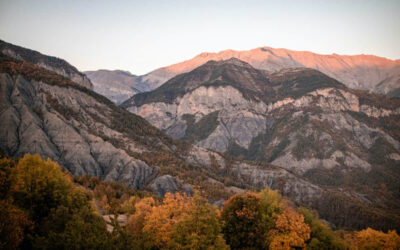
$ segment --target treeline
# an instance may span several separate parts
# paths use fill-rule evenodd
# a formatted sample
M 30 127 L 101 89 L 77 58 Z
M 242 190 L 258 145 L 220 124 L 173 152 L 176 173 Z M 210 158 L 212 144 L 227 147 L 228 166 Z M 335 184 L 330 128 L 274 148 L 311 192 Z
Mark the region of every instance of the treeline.
M 319 219 L 317 213 L 303 207 L 297 207 L 274 191 L 266 189 L 258 193 L 249 192 L 232 196 L 220 209 L 210 203 L 198 191 L 191 197 L 179 194 L 168 194 L 163 198 L 153 196 L 150 192 L 134 190 L 119 183 L 100 180 L 94 177 L 74 177 L 65 171 L 56 163 L 50 160 L 44 160 L 37 155 L 27 155 L 19 160 L 4 158 L 0 158 L 0 249 L 230 249 L 400 249 L 400 238 L 395 231 L 381 232 L 369 228 L 365 230 L 352 232 L 342 231 L 334 231 L 323 221 Z M 102 217 L 111 218 L 107 223 Z M 127 221 L 120 221 L 123 216 Z

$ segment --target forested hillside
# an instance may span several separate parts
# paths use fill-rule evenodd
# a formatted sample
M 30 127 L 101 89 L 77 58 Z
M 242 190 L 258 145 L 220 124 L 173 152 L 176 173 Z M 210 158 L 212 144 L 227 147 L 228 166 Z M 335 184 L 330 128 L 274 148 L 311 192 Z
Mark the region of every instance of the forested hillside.
M 221 209 L 209 203 L 197 190 L 193 197 L 178 193 L 166 194 L 164 198 L 154 196 L 146 192 L 139 192 L 118 183 L 100 181 L 94 177 L 74 177 L 61 168 L 58 164 L 50 160 L 44 160 L 38 155 L 27 155 L 20 159 L 0 158 L 0 249 L 196 249 L 349 249 L 400 249 L 400 238 L 395 231 L 383 232 L 367 229 L 360 231 L 334 231 L 324 222 L 319 219 L 317 213 L 302 207 L 298 207 L 272 190 L 265 189 L 258 193 L 248 192 L 232 196 L 223 204 Z

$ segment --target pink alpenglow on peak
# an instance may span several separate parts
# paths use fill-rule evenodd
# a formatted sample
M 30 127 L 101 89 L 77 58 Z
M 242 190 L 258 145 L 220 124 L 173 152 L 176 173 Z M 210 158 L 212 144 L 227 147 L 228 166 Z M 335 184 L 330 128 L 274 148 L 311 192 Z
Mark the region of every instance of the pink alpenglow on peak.
M 143 76 L 143 80 L 154 87 L 159 86 L 174 76 L 183 73 L 188 72 L 210 60 L 220 61 L 229 59 L 233 57 L 248 63 L 255 68 L 275 72 L 285 68 L 301 67 L 312 68 L 320 71 L 352 88 L 368 90 L 379 93 L 387 94 L 399 88 L 400 88 L 400 60 L 392 60 L 385 58 L 372 55 L 340 55 L 336 54 L 326 55 L 318 54 L 307 51 L 297 51 L 279 48 L 263 47 L 245 51 L 226 50 L 216 53 L 212 53 L 204 52 L 189 60 L 158 69 Z

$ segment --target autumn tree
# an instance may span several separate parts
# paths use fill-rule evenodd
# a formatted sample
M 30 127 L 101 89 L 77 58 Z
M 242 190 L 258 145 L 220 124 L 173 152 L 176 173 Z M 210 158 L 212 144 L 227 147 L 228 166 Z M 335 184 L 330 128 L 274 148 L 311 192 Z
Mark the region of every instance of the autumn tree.
M 66 221 L 65 225 L 61 231 L 55 230 L 50 230 L 48 236 L 44 238 L 37 238 L 34 243 L 35 248 L 40 249 L 109 249 L 113 247 L 110 235 L 107 231 L 106 226 L 106 222 L 100 217 L 94 214 L 92 210 L 88 207 L 80 209 L 77 213 L 72 214 L 72 216 L 68 216 L 68 221 Z
M 295 209 L 285 202 L 281 204 L 282 208 L 282 212 L 277 218 L 275 222 L 275 226 L 276 228 L 269 231 L 269 236 L 272 240 L 269 246 L 272 249 L 281 249 L 306 248 L 306 242 L 310 237 L 310 228 L 304 221 L 304 216 L 295 211 Z
M 10 189 L 12 181 L 10 174 L 12 170 L 16 163 L 16 161 L 11 159 L 5 158 L 1 158 L 0 161 L 0 249 L 16 249 L 25 238 L 25 231 L 31 230 L 32 223 L 29 219 L 27 213 L 14 205 L 13 203 L 13 199 L 10 195 Z
M 12 181 L 11 188 L 11 192 L 17 206 L 24 209 L 30 213 L 30 216 L 35 223 L 40 223 L 43 219 L 49 215 L 51 209 L 53 209 L 62 204 L 67 204 L 69 201 L 69 195 L 74 187 L 70 176 L 66 173 L 62 171 L 58 164 L 49 159 L 46 161 L 42 159 L 39 155 L 31 155 L 27 154 L 23 158 L 19 160 L 17 165 L 12 170 L 11 175 Z
M 125 214 L 130 215 L 134 214 L 136 210 L 135 209 L 135 204 L 139 199 L 139 198 L 134 196 L 130 196 L 124 200 L 120 206 L 119 211 L 121 213 Z
M 11 159 L 5 158 L 0 158 L 0 199 L 6 199 L 10 195 L 9 191 L 11 186 L 11 182 L 12 180 L 10 175 L 12 168 L 16 165 L 16 161 Z
M 152 237 L 152 240 L 157 248 L 166 248 L 170 243 L 170 233 L 172 232 L 175 225 L 187 212 L 191 207 L 191 201 L 186 195 L 182 195 L 178 193 L 174 195 L 169 193 L 168 192 L 165 196 L 161 205 L 152 207 L 151 213 L 146 216 L 143 231 Z
M 266 227 L 263 221 L 263 216 L 260 196 L 254 193 L 237 194 L 231 197 L 224 205 L 222 209 L 221 218 L 223 222 L 223 226 L 222 230 L 227 244 L 233 249 L 262 249 L 266 248 L 265 241 Z
M 268 188 L 266 188 L 260 192 L 259 195 L 261 203 L 262 215 L 262 219 L 267 231 L 272 230 L 275 226 L 275 222 L 282 209 L 281 203 L 283 199 L 280 194 L 276 191 L 272 190 Z
M 1 200 L 0 203 L 0 249 L 17 249 L 20 244 L 24 239 L 25 235 L 24 236 L 24 231 L 30 228 L 32 224 L 28 218 L 26 213 L 12 204 L 12 200 Z
M 27 225 L 24 216 L 32 223 L 33 230 L 25 233 L 21 248 L 29 248 L 48 249 L 61 248 L 65 249 L 71 247 L 77 249 L 96 248 L 101 248 L 109 238 L 105 223 L 102 218 L 96 215 L 90 201 L 92 196 L 83 188 L 76 187 L 73 182 L 71 175 L 62 170 L 58 164 L 50 160 L 44 160 L 38 155 L 31 155 L 27 154 L 16 163 L 9 171 L 9 185 L 7 199 L 13 203 L 3 207 L 7 209 L 8 217 L 14 221 L 9 221 L 10 225 L 15 225 L 14 235 L 21 235 L 21 228 Z M 78 235 L 87 235 L 84 237 L 79 238 Z M 21 241 L 19 236 L 16 242 Z M 6 184 L 2 188 L 8 188 Z
M 172 232 L 171 235 L 170 247 L 174 249 L 228 249 L 221 233 L 218 216 L 218 212 L 217 208 L 209 204 L 207 200 L 201 196 L 197 191 L 192 199 L 190 208 L 180 221 L 176 223 Z
M 310 238 L 307 242 L 307 249 L 324 249 L 335 250 L 348 249 L 346 242 L 342 239 L 334 232 L 332 230 L 328 225 L 319 219 L 317 212 L 308 209 L 304 207 L 300 207 L 297 211 L 304 216 L 305 223 L 310 226 L 311 231 Z
M 142 249 L 225 249 L 227 248 L 220 231 L 219 212 L 217 208 L 209 204 L 207 200 L 201 196 L 196 192 L 195 196 L 191 197 L 177 193 L 173 194 L 167 193 L 160 205 L 152 198 L 143 198 L 135 203 L 135 213 L 129 219 L 126 229 L 133 236 L 135 244 Z
M 347 239 L 351 245 L 352 249 L 358 249 L 362 250 L 371 249 L 382 249 L 391 250 L 400 249 L 400 238 L 396 231 L 390 231 L 386 233 L 379 231 L 374 230 L 370 228 L 351 234 Z
M 136 202 L 135 207 L 135 212 L 129 219 L 126 227 L 128 231 L 129 232 L 133 235 L 139 235 L 143 230 L 143 229 L 145 222 L 146 216 L 150 214 L 152 211 L 152 209 L 155 205 L 155 200 L 151 197 L 146 197 Z

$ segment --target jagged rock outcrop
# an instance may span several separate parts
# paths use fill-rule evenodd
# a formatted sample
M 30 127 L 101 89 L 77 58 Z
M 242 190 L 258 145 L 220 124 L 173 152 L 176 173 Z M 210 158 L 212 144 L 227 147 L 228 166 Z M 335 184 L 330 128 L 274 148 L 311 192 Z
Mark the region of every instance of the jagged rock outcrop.
M 186 183 L 186 184 L 182 181 L 169 175 L 164 175 L 158 177 L 152 181 L 149 185 L 150 189 L 156 194 L 162 197 L 163 196 L 167 193 L 171 193 L 182 192 L 186 193 L 188 195 L 192 195 L 193 193 L 193 189 L 191 185 Z
M 50 56 L 44 55 L 38 52 L 8 43 L 0 40 L 0 52 L 3 54 L 13 58 L 17 60 L 24 61 L 35 64 L 39 66 L 48 70 L 56 72 L 58 74 L 70 79 L 84 87 L 89 89 L 93 89 L 93 85 L 89 79 L 86 75 L 80 72 L 73 66 L 69 64 L 69 63 L 62 59 Z

